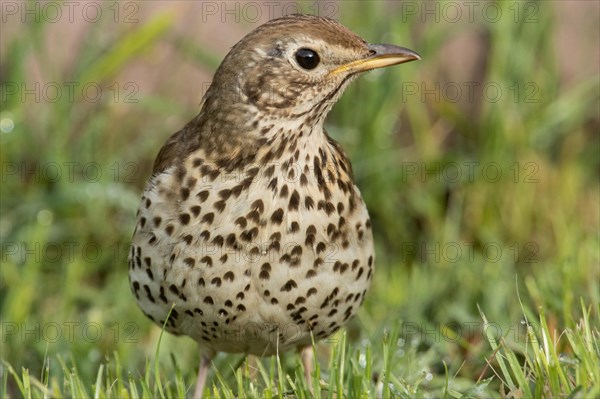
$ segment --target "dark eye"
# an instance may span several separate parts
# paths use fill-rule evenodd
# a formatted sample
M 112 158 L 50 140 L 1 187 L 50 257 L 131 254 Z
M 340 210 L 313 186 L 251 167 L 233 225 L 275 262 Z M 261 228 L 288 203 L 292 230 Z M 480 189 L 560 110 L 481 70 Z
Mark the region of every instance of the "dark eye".
M 313 69 L 319 64 L 320 58 L 318 54 L 314 51 L 310 49 L 305 48 L 301 48 L 296 52 L 295 56 L 296 60 L 301 67 L 308 70 Z

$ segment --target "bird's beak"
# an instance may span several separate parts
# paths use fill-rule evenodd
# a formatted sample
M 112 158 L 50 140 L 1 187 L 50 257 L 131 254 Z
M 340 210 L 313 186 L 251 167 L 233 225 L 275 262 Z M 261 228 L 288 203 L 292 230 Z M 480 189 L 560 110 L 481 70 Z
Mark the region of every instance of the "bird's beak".
M 422 59 L 415 51 L 405 48 L 389 44 L 368 44 L 367 48 L 372 52 L 368 57 L 345 64 L 333 70 L 331 74 L 336 74 L 342 72 L 349 73 L 356 73 L 403 63 Z

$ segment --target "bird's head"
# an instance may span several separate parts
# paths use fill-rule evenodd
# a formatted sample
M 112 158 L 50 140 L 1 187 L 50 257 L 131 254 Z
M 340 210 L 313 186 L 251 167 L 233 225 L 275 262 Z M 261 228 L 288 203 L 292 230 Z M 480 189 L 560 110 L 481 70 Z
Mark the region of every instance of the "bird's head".
M 212 118 L 227 119 L 239 111 L 245 115 L 244 119 L 251 123 L 253 113 L 263 122 L 270 118 L 289 123 L 298 122 L 321 123 L 350 81 L 361 72 L 420 59 L 419 55 L 411 50 L 393 45 L 381 44 L 370 44 L 334 20 L 327 18 L 304 15 L 294 15 L 273 20 L 257 28 L 236 44 L 225 58 L 215 74 L 212 84 L 205 96 L 204 107 Z

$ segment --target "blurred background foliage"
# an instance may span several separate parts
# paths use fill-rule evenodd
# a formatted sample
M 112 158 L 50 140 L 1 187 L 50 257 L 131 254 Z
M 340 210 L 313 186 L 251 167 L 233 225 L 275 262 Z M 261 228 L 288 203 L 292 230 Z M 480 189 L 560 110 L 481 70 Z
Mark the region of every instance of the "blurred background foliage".
M 101 3 L 102 16 L 90 23 L 76 7 L 73 22 L 65 14 L 55 22 L 43 3 L 24 2 L 39 14 L 12 14 L 3 6 L 0 64 L 1 113 L 0 156 L 2 166 L 0 238 L 2 242 L 1 277 L 2 358 L 18 369 L 22 366 L 39 376 L 45 359 L 73 357 L 83 378 L 91 381 L 99 363 L 116 353 L 129 372 L 141 374 L 147 358 L 153 356 L 160 330 L 145 319 L 134 303 L 128 287 L 126 257 L 137 205 L 156 153 L 168 136 L 194 116 L 214 70 L 229 48 L 243 35 L 270 18 L 298 10 L 332 16 L 369 41 L 400 44 L 418 51 L 424 60 L 364 75 L 348 89 L 326 122 L 329 133 L 342 144 L 352 159 L 356 180 L 369 207 L 375 235 L 378 271 L 363 310 L 348 328 L 349 340 L 359 346 L 380 341 L 385 331 L 397 330 L 408 347 L 399 356 L 398 375 L 410 381 L 426 370 L 443 379 L 445 361 L 452 377 L 473 381 L 493 373 L 484 367 L 491 351 L 482 334 L 468 334 L 469 325 L 480 331 L 483 325 L 477 306 L 506 334 L 543 309 L 552 330 L 573 327 L 582 314 L 579 302 L 582 297 L 597 318 L 599 266 L 599 27 L 598 2 L 471 2 L 472 10 L 463 2 L 343 2 L 258 4 L 259 18 L 246 3 L 229 2 L 233 13 L 223 13 L 224 2 L 160 2 Z M 184 370 L 193 370 L 197 360 L 195 345 L 187 339 L 164 336 L 161 356 L 166 360 L 172 351 Z M 221 356 L 217 364 L 229 364 L 235 357 Z M 61 336 L 53 340 L 55 324 Z

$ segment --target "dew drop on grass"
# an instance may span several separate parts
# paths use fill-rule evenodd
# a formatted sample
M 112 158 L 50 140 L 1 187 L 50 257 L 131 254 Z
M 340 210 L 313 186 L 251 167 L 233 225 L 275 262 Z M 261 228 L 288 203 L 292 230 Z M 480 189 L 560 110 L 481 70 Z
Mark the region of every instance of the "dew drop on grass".
M 15 125 L 13 120 L 10 118 L 6 117 L 1 119 L 0 120 L 0 132 L 5 133 L 9 133 L 13 131 Z
M 361 368 L 365 368 L 366 366 L 366 357 L 364 353 L 361 353 L 359 356 L 359 365 Z
M 40 225 L 44 226 L 48 226 L 52 224 L 53 218 L 53 214 L 50 210 L 46 209 L 42 209 L 44 210 L 40 210 L 37 214 L 37 220 Z

